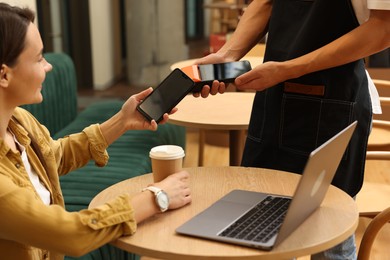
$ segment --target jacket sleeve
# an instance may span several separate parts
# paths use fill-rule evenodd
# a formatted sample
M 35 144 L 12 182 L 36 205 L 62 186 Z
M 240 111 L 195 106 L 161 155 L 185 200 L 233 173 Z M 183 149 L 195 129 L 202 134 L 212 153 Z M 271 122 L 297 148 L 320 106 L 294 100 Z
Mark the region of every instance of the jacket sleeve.
M 22 127 L 33 136 L 38 145 L 46 164 L 50 167 L 50 172 L 55 167 L 58 172 L 58 175 L 63 175 L 71 171 L 79 168 L 87 164 L 90 160 L 94 160 L 96 165 L 102 167 L 107 164 L 109 157 L 106 150 L 108 145 L 101 132 L 99 124 L 94 124 L 87 127 L 81 132 L 68 135 L 57 140 L 52 139 L 49 132 L 45 126 L 40 124 L 28 111 L 18 108 L 15 114 L 17 118 L 23 125 Z
M 46 206 L 37 197 L 34 191 L 26 187 L 22 188 L 18 186 L 8 177 L 0 173 L 0 210 L 1 214 L 0 229 L 0 238 L 54 251 L 69 255 L 82 255 L 111 241 L 123 235 L 132 235 L 136 230 L 136 224 L 133 210 L 130 204 L 130 198 L 127 193 L 103 205 L 93 209 L 83 210 L 79 212 L 67 212 L 61 207 L 57 205 Z
M 94 160 L 97 166 L 102 167 L 107 164 L 109 157 L 106 149 L 108 146 L 100 130 L 99 124 L 95 124 L 85 128 L 81 133 L 72 134 L 56 140 L 51 140 L 50 147 L 54 154 L 60 175 L 65 174 L 71 171 L 79 168 L 87 164 L 90 160 Z

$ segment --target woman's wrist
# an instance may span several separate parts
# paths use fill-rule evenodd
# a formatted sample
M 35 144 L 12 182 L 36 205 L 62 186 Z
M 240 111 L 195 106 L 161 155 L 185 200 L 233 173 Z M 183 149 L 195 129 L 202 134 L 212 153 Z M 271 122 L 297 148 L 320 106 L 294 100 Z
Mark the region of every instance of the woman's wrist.
M 140 192 L 140 193 L 131 198 L 131 203 L 135 213 L 134 214 L 136 222 L 139 223 L 148 218 L 157 214 L 161 212 L 156 204 L 154 194 L 151 192 Z

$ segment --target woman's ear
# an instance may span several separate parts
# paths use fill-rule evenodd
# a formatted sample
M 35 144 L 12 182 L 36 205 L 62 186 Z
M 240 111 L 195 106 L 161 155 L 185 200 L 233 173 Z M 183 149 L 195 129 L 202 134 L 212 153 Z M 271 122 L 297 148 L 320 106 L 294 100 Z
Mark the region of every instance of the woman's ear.
M 1 66 L 0 73 L 0 87 L 8 87 L 9 81 L 8 72 L 9 74 L 9 67 L 6 65 L 2 64 Z

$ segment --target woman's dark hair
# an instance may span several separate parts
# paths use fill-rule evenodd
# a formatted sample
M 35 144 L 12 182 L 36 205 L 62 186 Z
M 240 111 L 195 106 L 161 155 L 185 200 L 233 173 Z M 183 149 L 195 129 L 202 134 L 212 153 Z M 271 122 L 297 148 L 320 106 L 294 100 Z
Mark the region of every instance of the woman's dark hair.
M 0 65 L 5 64 L 11 67 L 16 64 L 19 56 L 23 50 L 25 46 L 25 40 L 28 26 L 32 22 L 34 22 L 35 16 L 34 12 L 28 8 L 24 8 L 14 7 L 9 5 L 5 3 L 0 3 Z

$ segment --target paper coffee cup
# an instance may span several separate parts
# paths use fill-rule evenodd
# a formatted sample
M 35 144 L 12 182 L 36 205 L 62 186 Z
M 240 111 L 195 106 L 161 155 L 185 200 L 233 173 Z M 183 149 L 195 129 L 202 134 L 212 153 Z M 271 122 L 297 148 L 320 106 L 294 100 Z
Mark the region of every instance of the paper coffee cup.
M 158 182 L 164 179 L 171 174 L 179 171 L 182 169 L 183 159 L 185 155 L 183 148 L 179 146 L 173 145 L 163 145 L 157 146 L 152 148 L 149 154 L 152 164 L 152 170 L 153 174 L 154 182 Z

